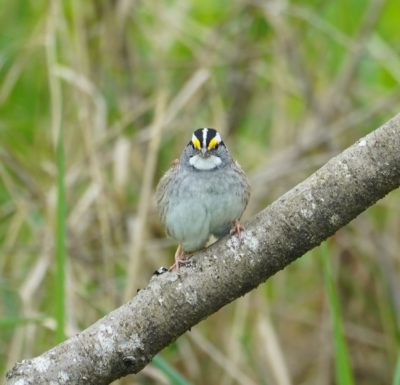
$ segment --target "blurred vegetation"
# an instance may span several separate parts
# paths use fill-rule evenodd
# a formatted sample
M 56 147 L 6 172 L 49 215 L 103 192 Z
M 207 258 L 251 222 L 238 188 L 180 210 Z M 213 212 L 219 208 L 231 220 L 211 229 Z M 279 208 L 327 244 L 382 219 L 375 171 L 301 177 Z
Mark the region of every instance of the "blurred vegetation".
M 171 265 L 175 242 L 165 239 L 150 192 L 171 161 L 179 155 L 195 127 L 216 127 L 250 177 L 253 191 L 246 217 L 253 215 L 349 145 L 398 112 L 400 99 L 400 8 L 397 0 L 301 1 L 132 1 L 126 0 L 2 1 L 0 17 L 0 290 L 0 375 L 17 360 L 39 354 L 54 345 L 63 335 L 70 336 L 121 304 L 128 295 L 146 284 L 155 268 Z M 250 294 L 234 302 L 194 328 L 166 350 L 140 374 L 120 380 L 117 384 L 316 384 L 321 385 L 354 383 L 368 385 L 400 383 L 399 333 L 400 323 L 400 193 L 396 190 L 336 234 L 327 245 L 321 260 L 319 250 L 309 253 Z

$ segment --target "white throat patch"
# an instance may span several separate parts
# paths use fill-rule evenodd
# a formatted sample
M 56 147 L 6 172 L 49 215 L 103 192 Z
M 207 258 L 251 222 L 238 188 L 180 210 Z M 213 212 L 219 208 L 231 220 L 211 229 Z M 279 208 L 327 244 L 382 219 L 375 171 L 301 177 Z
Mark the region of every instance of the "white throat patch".
M 210 157 L 205 158 L 199 155 L 195 155 L 189 159 L 189 163 L 195 168 L 199 170 L 211 170 L 215 168 L 221 164 L 222 162 L 220 158 L 214 155 L 208 156 Z

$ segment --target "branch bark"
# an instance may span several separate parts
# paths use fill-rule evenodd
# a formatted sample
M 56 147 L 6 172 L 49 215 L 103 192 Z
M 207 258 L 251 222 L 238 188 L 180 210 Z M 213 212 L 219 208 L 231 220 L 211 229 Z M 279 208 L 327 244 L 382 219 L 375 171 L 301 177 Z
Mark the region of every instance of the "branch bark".
M 17 363 L 8 373 L 6 385 L 51 384 L 108 384 L 119 377 L 138 372 L 162 349 L 196 324 L 225 305 L 256 287 L 278 271 L 320 243 L 388 193 L 400 185 L 400 113 L 384 125 L 360 140 L 258 214 L 248 224 L 240 242 L 235 236 L 224 238 L 210 247 L 195 254 L 190 265 L 182 268 L 180 276 L 172 272 L 153 277 L 147 287 L 143 289 L 131 300 L 77 335 L 37 357 Z

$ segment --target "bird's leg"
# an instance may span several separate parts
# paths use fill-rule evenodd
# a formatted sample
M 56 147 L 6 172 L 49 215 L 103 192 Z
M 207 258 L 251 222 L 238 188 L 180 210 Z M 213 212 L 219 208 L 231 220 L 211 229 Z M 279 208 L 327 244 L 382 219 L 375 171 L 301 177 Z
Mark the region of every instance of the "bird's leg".
M 232 235 L 236 234 L 240 240 L 241 237 L 241 232 L 245 230 L 243 226 L 241 225 L 239 220 L 237 218 L 233 223 L 230 233 Z
M 180 266 L 185 264 L 189 262 L 184 259 L 185 254 L 181 244 L 179 244 L 177 249 L 175 253 L 174 259 L 175 261 L 173 265 L 169 268 L 169 271 L 174 271 L 178 273 L 179 273 L 180 267 Z

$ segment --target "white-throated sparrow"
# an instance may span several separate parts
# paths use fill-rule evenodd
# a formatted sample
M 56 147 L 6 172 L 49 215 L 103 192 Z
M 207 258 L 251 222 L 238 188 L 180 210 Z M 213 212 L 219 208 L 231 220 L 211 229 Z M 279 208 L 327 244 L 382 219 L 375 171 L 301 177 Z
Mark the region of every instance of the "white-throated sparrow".
M 192 252 L 203 248 L 211 235 L 220 238 L 228 233 L 232 229 L 240 236 L 241 227 L 239 220 L 249 200 L 250 188 L 246 175 L 237 162 L 233 160 L 229 152 L 217 131 L 211 128 L 201 128 L 194 131 L 192 138 L 181 154 L 179 161 L 174 162 L 172 166 L 161 179 L 157 187 L 156 196 L 159 213 L 168 235 L 177 240 L 179 245 L 175 255 L 175 264 L 171 267 L 179 271 L 180 264 L 184 263 L 183 257 L 185 252 Z

